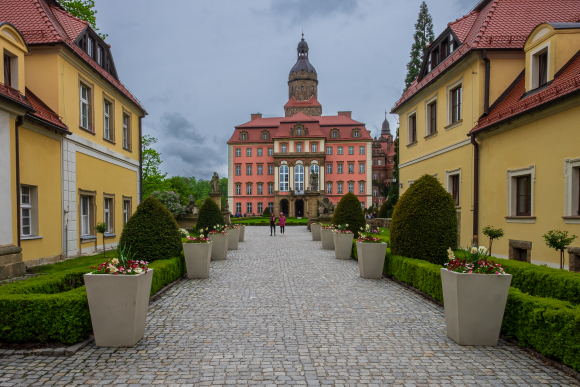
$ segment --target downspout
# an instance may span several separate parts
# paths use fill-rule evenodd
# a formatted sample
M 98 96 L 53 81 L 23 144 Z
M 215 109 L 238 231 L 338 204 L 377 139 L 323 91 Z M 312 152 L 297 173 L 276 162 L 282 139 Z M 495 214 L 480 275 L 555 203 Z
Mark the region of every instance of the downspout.
M 475 134 L 471 134 L 470 139 L 473 146 L 474 152 L 473 151 L 474 156 L 473 165 L 474 186 L 473 207 L 473 246 L 478 246 L 478 208 L 479 186 L 479 145 L 475 138 Z
M 139 119 L 139 203 L 141 203 L 143 199 L 143 173 L 142 166 L 143 168 L 142 161 L 142 120 L 143 116 L 140 116 Z
M 15 127 L 15 158 L 16 180 L 16 196 L 17 200 L 16 203 L 17 225 L 17 245 L 21 248 L 21 219 L 20 208 L 21 204 L 20 187 L 20 173 L 19 150 L 19 127 L 24 124 L 24 116 L 18 116 Z
M 485 76 L 484 99 L 484 110 L 483 114 L 486 116 L 489 112 L 489 102 L 490 80 L 490 61 L 486 54 L 486 50 L 483 50 L 482 58 L 485 63 Z

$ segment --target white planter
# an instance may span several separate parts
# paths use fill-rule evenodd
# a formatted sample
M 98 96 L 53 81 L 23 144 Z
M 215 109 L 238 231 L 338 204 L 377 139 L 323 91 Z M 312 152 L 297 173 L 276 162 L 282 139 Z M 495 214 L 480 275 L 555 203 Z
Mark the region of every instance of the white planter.
M 512 275 L 469 274 L 452 272 L 442 268 L 441 273 L 447 334 L 450 338 L 460 345 L 468 345 L 493 346 L 497 345 L 511 281 Z
M 354 238 L 354 234 L 333 233 L 334 242 L 335 258 L 337 259 L 346 260 L 350 259 L 352 248 L 352 243 Z
M 85 274 L 84 278 L 95 340 L 95 345 L 99 347 L 133 347 L 144 335 L 153 274 L 153 270 L 149 269 L 147 273 L 136 275 Z
M 212 246 L 211 253 L 211 261 L 222 260 L 226 260 L 227 258 L 229 235 L 227 234 L 224 235 L 220 234 L 209 234 L 209 238 L 211 241 Z
M 334 240 L 333 236 L 332 229 L 320 229 L 321 239 L 322 245 L 322 249 L 331 250 L 335 249 L 334 248 Z
M 239 236 L 239 242 L 244 242 L 245 234 L 245 225 L 240 225 Z
M 238 245 L 240 238 L 241 229 L 228 229 L 228 233 L 229 237 L 228 242 L 228 249 L 231 250 L 236 250 L 238 249 Z
M 387 243 L 366 243 L 356 242 L 360 276 L 369 279 L 380 279 L 382 276 L 387 246 Z
M 321 228 L 320 224 L 312 224 L 311 226 L 312 240 L 315 241 L 321 241 L 321 235 L 320 230 L 321 232 L 320 226 Z
M 208 243 L 184 243 L 183 246 L 184 253 L 187 270 L 188 279 L 204 279 L 209 277 L 210 264 L 211 260 L 212 242 Z

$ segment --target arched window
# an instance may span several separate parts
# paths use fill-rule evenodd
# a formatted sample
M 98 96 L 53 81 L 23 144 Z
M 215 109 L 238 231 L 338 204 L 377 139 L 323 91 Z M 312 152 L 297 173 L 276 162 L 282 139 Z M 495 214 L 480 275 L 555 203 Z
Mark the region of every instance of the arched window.
M 295 172 L 294 170 L 295 176 L 294 175 L 295 186 L 295 190 L 298 191 L 303 191 L 304 189 L 304 166 L 299 164 L 295 166 Z
M 319 170 L 319 166 L 316 164 L 312 164 L 310 167 L 310 174 L 314 173 L 318 174 L 318 180 L 320 179 Z M 312 190 L 318 191 L 319 187 L 318 185 L 315 187 L 310 187 L 311 191 Z
M 280 166 L 280 173 L 279 171 L 280 179 L 280 191 L 287 192 L 289 189 L 289 169 L 287 165 L 284 165 Z

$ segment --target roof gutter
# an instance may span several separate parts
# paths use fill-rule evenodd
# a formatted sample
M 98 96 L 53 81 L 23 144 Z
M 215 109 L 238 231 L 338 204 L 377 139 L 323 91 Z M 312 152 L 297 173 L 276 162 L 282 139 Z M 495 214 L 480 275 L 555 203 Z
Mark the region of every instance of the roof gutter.
M 475 134 L 471 134 L 470 139 L 473 146 L 474 151 L 473 153 L 474 157 L 473 164 L 474 188 L 473 205 L 473 233 L 472 240 L 473 246 L 478 246 L 478 222 L 479 208 L 478 204 L 479 194 L 479 145 L 475 138 Z

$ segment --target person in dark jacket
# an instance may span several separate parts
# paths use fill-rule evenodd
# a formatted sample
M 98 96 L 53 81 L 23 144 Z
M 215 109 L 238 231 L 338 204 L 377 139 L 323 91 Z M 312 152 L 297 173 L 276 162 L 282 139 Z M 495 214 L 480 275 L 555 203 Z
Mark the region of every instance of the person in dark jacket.
M 272 235 L 272 230 L 273 232 L 275 237 L 276 233 L 276 218 L 274 214 L 271 214 L 270 217 L 270 225 L 271 237 Z

